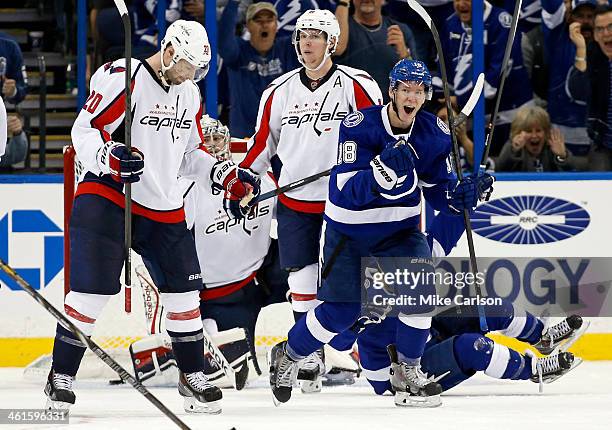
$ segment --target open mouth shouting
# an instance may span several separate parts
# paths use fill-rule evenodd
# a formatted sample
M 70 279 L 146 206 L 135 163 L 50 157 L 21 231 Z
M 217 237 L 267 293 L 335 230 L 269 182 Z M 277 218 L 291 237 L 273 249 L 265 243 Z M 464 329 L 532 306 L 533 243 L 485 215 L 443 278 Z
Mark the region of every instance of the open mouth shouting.
M 403 108 L 404 112 L 409 116 L 413 114 L 413 113 L 416 109 L 416 107 L 415 106 L 405 105 Z

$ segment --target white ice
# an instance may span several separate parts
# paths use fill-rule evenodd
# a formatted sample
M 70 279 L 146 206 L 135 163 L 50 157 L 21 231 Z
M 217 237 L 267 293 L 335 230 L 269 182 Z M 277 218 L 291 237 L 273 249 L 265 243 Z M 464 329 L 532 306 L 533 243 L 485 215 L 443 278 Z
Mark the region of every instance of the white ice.
M 406 429 L 410 430 L 441 429 L 485 429 L 489 430 L 562 429 L 584 430 L 612 428 L 612 362 L 586 362 L 552 384 L 545 385 L 545 392 L 539 395 L 537 385 L 528 381 L 498 381 L 481 374 L 444 394 L 442 407 L 431 409 L 401 408 L 394 406 L 392 396 L 375 396 L 363 380 L 352 386 L 324 388 L 322 394 L 304 395 L 296 389 L 290 402 L 280 407 L 274 407 L 265 379 L 261 378 L 254 385 L 239 392 L 230 389 L 224 390 L 223 411 L 220 416 L 194 415 L 183 412 L 181 399 L 174 388 L 151 388 L 152 392 L 193 429 L 227 430 L 233 427 L 238 430 L 305 430 Z M 76 381 L 77 402 L 70 414 L 70 425 L 22 425 L 0 426 L 12 430 L 20 428 L 57 430 L 63 428 L 76 429 L 145 430 L 178 428 L 129 385 L 110 386 L 101 381 Z M 41 383 L 24 380 L 21 368 L 0 368 L 0 408 L 42 408 L 45 401 Z

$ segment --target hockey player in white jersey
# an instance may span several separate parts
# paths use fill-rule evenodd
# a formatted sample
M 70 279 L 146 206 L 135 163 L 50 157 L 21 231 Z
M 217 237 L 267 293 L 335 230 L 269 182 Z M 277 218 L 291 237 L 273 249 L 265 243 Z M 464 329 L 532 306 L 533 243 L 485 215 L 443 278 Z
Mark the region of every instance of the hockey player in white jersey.
M 275 212 L 276 198 L 262 201 L 243 219 L 231 218 L 220 210 L 223 203 L 223 195 L 205 184 L 184 180 L 186 189 L 184 196 L 187 225 L 194 234 L 204 287 L 200 294 L 200 311 L 205 330 L 236 372 L 236 388 L 241 389 L 247 381 L 256 378 L 261 372 L 255 355 L 254 340 L 255 327 L 259 312 L 267 304 L 285 302 L 288 289 L 287 273 L 279 268 L 277 241 L 270 236 L 272 220 Z M 158 334 L 140 340 L 132 344 L 130 348 L 136 376 L 143 381 L 148 380 L 157 384 L 174 378 L 175 371 L 168 363 L 173 359 L 172 352 L 168 349 L 166 337 Z M 229 129 L 216 119 L 204 114 L 200 122 L 206 150 L 219 160 L 232 160 Z M 231 386 L 223 371 L 211 360 L 206 360 L 205 372 L 211 382 L 220 387 Z M 277 188 L 272 175 L 264 175 L 261 180 L 261 191 L 266 192 Z M 157 288 L 144 272 L 138 271 L 147 288 Z M 145 257 L 144 262 L 149 272 L 153 272 L 156 268 Z
M 86 334 L 91 335 L 97 318 L 110 297 L 120 291 L 120 276 L 126 251 L 124 247 L 124 208 L 123 183 L 132 183 L 133 249 L 155 265 L 152 275 L 162 294 L 162 300 L 167 310 L 166 325 L 180 372 L 179 391 L 188 412 L 220 413 L 221 391 L 209 383 L 204 373 L 202 329 L 199 306 L 199 292 L 203 286 L 193 238 L 186 226 L 181 189 L 177 178 L 181 176 L 197 180 L 223 191 L 225 209 L 235 217 L 243 217 L 252 208 L 240 206 L 240 201 L 251 192 L 256 195 L 259 191 L 258 180 L 248 172 L 238 168 L 230 161 L 219 161 L 200 147 L 202 136 L 199 123 L 202 107 L 199 92 L 194 82 L 206 74 L 211 54 L 206 32 L 198 22 L 178 20 L 170 26 L 162 42 L 160 52 L 144 61 L 132 60 L 131 97 L 133 116 L 131 139 L 135 146 L 130 152 L 120 141 L 124 110 L 125 59 L 107 63 L 96 71 L 90 82 L 90 94 L 72 129 L 72 138 L 78 159 L 84 165 L 84 173 L 79 179 L 70 224 L 71 255 L 70 288 L 64 306 L 66 317 Z M 58 324 L 53 352 L 53 364 L 45 390 L 51 407 L 65 409 L 76 402 L 71 386 L 86 347 L 68 330 Z
M 280 165 L 279 186 L 331 169 L 336 162 L 338 133 L 341 121 L 350 113 L 366 107 L 382 103 L 382 95 L 375 81 L 365 71 L 334 64 L 331 58 L 341 37 L 338 23 L 334 15 L 326 10 L 308 10 L 297 20 L 293 37 L 293 44 L 302 67 L 287 73 L 273 81 L 262 95 L 255 134 L 249 142 L 249 151 L 240 166 L 263 176 L 270 165 Z M 281 268 L 288 270 L 293 312 L 296 320 L 317 305 L 318 256 L 320 235 L 328 189 L 328 178 L 321 179 L 280 196 L 277 212 Z M 322 368 L 314 354 L 301 364 L 300 376 L 309 379 Z
M 401 59 L 390 72 L 389 104 L 367 108 L 349 115 L 344 119 L 340 130 L 338 164 L 332 169 L 326 206 L 322 250 L 322 284 L 317 296 L 324 301 L 296 323 L 289 332 L 288 341 L 277 344 L 271 351 L 270 383 L 276 402 L 287 402 L 291 395 L 292 384 L 298 361 L 331 341 L 353 325 L 359 316 L 361 305 L 362 257 L 372 259 L 388 271 L 401 268 L 393 266 L 395 259 L 381 257 L 410 257 L 414 262 L 410 269 L 426 273 L 433 271 L 430 248 L 418 227 L 421 210 L 421 190 L 433 208 L 448 214 L 459 214 L 465 209 L 471 209 L 490 193 L 493 178 L 485 173 L 458 182 L 449 162 L 450 144 L 449 130 L 443 122 L 421 108 L 426 99 L 431 99 L 431 76 L 423 62 Z M 441 387 L 424 376 L 420 369 L 420 361 L 430 328 L 432 306 L 420 305 L 399 309 L 396 341 L 400 362 L 396 367 L 403 385 L 396 387 L 396 405 L 440 406 Z M 414 298 L 435 293 L 433 283 L 421 282 L 397 292 Z M 397 396 L 402 396 L 404 401 L 398 403 Z

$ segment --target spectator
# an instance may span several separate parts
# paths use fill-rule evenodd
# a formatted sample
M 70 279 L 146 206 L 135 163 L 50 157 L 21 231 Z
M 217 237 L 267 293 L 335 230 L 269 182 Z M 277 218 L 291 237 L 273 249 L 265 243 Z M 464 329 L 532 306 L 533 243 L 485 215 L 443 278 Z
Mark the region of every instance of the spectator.
M 5 152 L 6 148 L 7 136 L 7 115 L 5 106 L 3 101 L 0 96 L 0 162 Z
M 5 101 L 14 104 L 18 104 L 25 98 L 27 90 L 27 77 L 23 63 L 23 56 L 18 44 L 14 40 L 4 33 L 0 33 L 0 84 L 1 94 Z
M 570 77 L 570 93 L 574 96 L 588 102 L 588 130 L 594 144 L 589 155 L 589 169 L 596 171 L 612 171 L 612 100 L 610 88 L 610 82 L 612 74 L 612 9 L 608 6 L 601 6 L 595 11 L 594 26 L 594 38 L 596 43 L 591 43 L 587 50 L 586 41 L 580 29 L 580 23 L 572 23 L 569 28 L 570 36 L 576 47 L 575 69 Z
M 416 51 L 414 36 L 409 27 L 388 17 L 382 16 L 382 6 L 383 0 L 353 0 L 355 8 L 354 15 L 349 17 L 350 0 L 341 0 L 337 2 L 336 14 L 340 27 L 340 38 L 335 52 L 337 63 L 366 71 L 373 77 L 382 91 L 385 101 L 389 100 L 388 90 L 389 84 L 389 72 L 400 59 L 412 58 Z
M 497 171 L 522 172 L 553 172 L 575 170 L 575 158 L 565 145 L 562 133 L 556 128 L 551 128 L 550 116 L 542 107 L 530 106 L 520 108 L 512 123 L 511 128 L 510 139 L 504 146 L 496 162 Z
M 276 38 L 278 14 L 273 4 L 268 2 L 255 3 L 249 6 L 246 15 L 246 25 L 250 35 L 250 40 L 246 41 L 234 34 L 237 20 L 239 1 L 230 0 L 223 12 L 219 26 L 219 53 L 226 67 L 230 84 L 230 116 L 229 127 L 232 135 L 238 137 L 250 137 L 255 131 L 259 101 L 264 90 L 274 79 L 298 67 L 299 65 L 290 37 Z
M 522 33 L 526 33 L 536 28 L 541 26 L 542 9 L 541 0 L 523 0 L 518 22 L 518 31 Z M 503 7 L 508 13 L 513 14 L 516 2 L 516 0 L 503 0 Z
M 463 122 L 459 127 L 455 127 L 456 136 L 460 151 L 460 158 L 462 170 L 465 172 L 472 170 L 473 162 L 473 142 L 468 135 L 466 126 L 467 122 Z M 435 114 L 449 126 L 447 105 L 441 104 L 436 110 Z M 454 118 L 456 118 L 459 112 L 454 106 L 453 109 Z
M 6 147 L 4 155 L 0 156 L 0 170 L 12 170 L 13 165 L 24 161 L 26 157 L 28 148 L 28 142 L 27 137 L 23 129 L 23 125 L 21 119 L 15 115 L 9 115 L 7 119 L 7 132 Z
M 586 103 L 573 97 L 567 90 L 568 86 L 568 78 L 575 64 L 576 48 L 569 35 L 569 25 L 576 23 L 580 25 L 581 32 L 587 43 L 592 40 L 593 32 L 593 14 L 596 4 L 596 0 L 542 0 L 543 13 L 545 52 L 548 58 L 549 72 L 548 102 L 547 107 L 553 125 L 559 128 L 565 138 L 567 146 L 578 159 L 579 166 L 581 170 L 587 167 L 587 157 L 591 144 L 586 127 L 587 110 Z
M 454 0 L 455 13 L 449 17 L 441 35 L 444 54 L 447 63 L 449 84 L 453 87 L 459 106 L 464 106 L 473 88 L 472 77 L 472 39 L 471 34 L 472 0 Z M 533 104 L 533 92 L 523 63 L 519 36 L 514 41 L 511 54 L 512 68 L 505 82 L 505 90 L 500 101 L 499 114 L 490 151 L 491 156 L 497 155 L 508 137 L 511 121 L 519 107 Z M 492 112 L 498 86 L 500 82 L 502 63 L 512 18 L 508 13 L 485 2 L 484 7 L 484 29 L 487 39 L 484 48 L 484 71 L 485 75 L 484 96 L 487 101 L 486 110 L 488 114 Z
M 157 18 L 157 10 L 158 0 L 133 0 L 133 12 L 135 44 L 139 44 L 145 46 L 149 45 L 157 49 L 158 45 L 158 38 L 159 34 Z M 166 23 L 166 28 L 178 19 L 190 19 L 189 15 L 183 11 L 183 0 L 167 0 L 166 5 L 165 17 Z
M 409 25 L 415 39 L 416 51 L 412 53 L 414 57 L 426 62 L 431 71 L 437 69 L 437 55 L 431 31 L 427 25 L 417 13 L 412 10 L 405 0 L 388 0 L 383 7 L 383 12 L 395 20 Z M 453 4 L 453 0 L 417 0 L 425 9 L 431 18 L 438 31 L 441 31 L 447 18 L 454 13 Z

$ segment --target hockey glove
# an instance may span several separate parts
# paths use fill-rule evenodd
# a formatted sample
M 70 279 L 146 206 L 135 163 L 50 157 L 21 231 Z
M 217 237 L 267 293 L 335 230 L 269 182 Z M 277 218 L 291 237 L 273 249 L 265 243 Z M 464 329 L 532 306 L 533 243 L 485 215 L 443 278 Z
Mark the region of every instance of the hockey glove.
M 401 138 L 399 141 L 383 150 L 381 154 L 375 157 L 370 163 L 373 172 L 374 178 L 380 188 L 385 191 L 389 191 L 395 187 L 401 186 L 410 172 L 414 169 L 414 161 L 412 151 Z
M 224 192 L 224 210 L 230 218 L 235 218 L 240 219 L 245 217 L 250 211 L 255 204 L 250 203 L 260 194 L 260 180 L 249 171 L 238 167 L 231 161 L 218 161 L 213 167 L 211 174 L 212 183 L 213 188 Z
M 448 197 L 450 209 L 458 215 L 464 210 L 471 210 L 476 208 L 478 201 L 486 201 L 489 199 L 493 189 L 494 177 L 487 173 L 482 172 L 475 176 L 469 176 L 464 178 L 456 184 L 453 190 L 449 192 Z
M 133 146 L 130 152 L 124 144 L 117 142 L 109 141 L 98 150 L 97 157 L 98 166 L 103 174 L 110 174 L 113 179 L 117 182 L 124 183 L 133 183 L 139 181 L 144 169 L 144 157 L 143 153 Z

